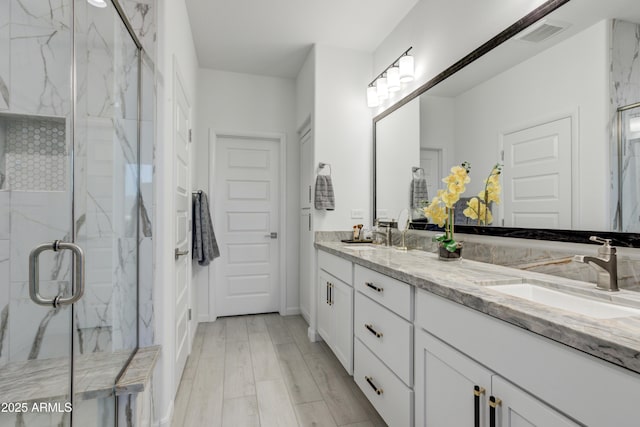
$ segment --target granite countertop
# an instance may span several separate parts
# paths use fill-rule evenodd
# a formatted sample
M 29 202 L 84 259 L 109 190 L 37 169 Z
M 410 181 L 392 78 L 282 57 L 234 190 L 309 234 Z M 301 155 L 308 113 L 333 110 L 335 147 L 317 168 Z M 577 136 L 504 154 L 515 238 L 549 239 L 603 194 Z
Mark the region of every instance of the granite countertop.
M 542 281 L 550 287 L 556 287 L 586 296 L 591 295 L 625 305 L 640 308 L 640 293 L 622 290 L 611 294 L 595 289 L 595 284 L 464 259 L 452 262 L 439 261 L 436 254 L 417 250 L 403 252 L 393 248 L 379 247 L 364 249 L 357 245 L 348 245 L 340 242 L 324 241 L 315 243 L 315 247 L 346 259 L 355 263 L 486 314 L 633 371 L 640 374 L 640 316 L 605 319 L 597 319 L 507 295 L 485 287 L 492 284 L 503 284 L 524 279 Z

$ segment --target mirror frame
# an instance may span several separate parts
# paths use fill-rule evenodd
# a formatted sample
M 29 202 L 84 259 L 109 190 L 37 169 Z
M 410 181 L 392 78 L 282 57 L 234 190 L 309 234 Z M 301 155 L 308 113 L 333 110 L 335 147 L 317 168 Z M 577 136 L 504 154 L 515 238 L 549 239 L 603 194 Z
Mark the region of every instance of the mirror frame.
M 446 79 L 508 40 L 539 20 L 571 0 L 549 0 L 452 65 L 425 83 L 373 118 L 373 179 L 372 216 L 375 221 L 376 215 L 376 123 Z M 457 233 L 517 238 L 579 243 L 594 243 L 589 241 L 589 236 L 596 235 L 610 239 L 615 246 L 626 247 L 640 247 L 640 234 L 610 231 L 569 230 L 555 229 L 532 229 L 524 228 L 456 225 Z M 418 223 L 412 222 L 409 228 L 420 230 L 426 230 L 426 223 Z

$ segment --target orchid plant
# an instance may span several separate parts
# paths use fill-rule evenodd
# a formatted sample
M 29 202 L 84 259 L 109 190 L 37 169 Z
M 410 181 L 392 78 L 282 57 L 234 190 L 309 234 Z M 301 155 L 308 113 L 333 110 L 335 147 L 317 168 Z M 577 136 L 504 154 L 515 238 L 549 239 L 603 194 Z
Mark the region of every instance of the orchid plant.
M 450 252 L 454 252 L 459 248 L 459 244 L 454 240 L 454 206 L 466 189 L 465 185 L 470 182 L 469 172 L 471 167 L 470 163 L 465 161 L 460 165 L 452 167 L 450 175 L 441 180 L 446 184 L 446 188 L 438 191 L 436 195 L 427 206 L 423 208 L 424 216 L 440 227 L 444 228 L 445 234 L 435 238 L 444 248 Z
M 487 225 L 492 223 L 493 219 L 491 211 L 489 207 L 492 202 L 499 204 L 501 200 L 500 199 L 501 187 L 499 179 L 502 169 L 502 164 L 497 163 L 490 172 L 485 182 L 484 188 L 478 195 L 478 197 L 474 197 L 467 202 L 467 208 L 462 212 L 466 217 L 477 220 L 479 225 Z

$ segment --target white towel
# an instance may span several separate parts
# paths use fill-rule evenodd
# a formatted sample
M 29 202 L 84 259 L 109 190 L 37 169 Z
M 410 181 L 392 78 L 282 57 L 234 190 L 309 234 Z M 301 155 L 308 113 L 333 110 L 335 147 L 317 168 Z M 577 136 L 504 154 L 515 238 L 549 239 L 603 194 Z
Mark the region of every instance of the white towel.
M 331 211 L 335 209 L 335 199 L 331 176 L 327 175 L 318 175 L 316 180 L 315 191 L 315 208 L 318 210 L 326 210 Z

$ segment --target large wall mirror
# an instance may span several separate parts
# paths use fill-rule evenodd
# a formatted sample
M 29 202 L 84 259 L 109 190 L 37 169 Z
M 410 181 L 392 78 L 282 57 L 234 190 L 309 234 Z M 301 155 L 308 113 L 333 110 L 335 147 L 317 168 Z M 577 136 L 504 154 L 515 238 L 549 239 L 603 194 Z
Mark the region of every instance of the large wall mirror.
M 463 197 L 475 197 L 484 186 L 484 181 L 496 163 L 503 164 L 501 203 L 491 205 L 492 220 L 489 225 L 457 215 L 456 225 L 464 225 L 464 232 L 543 238 L 547 235 L 562 236 L 561 240 L 579 241 L 593 231 L 612 234 L 618 244 L 632 245 L 640 232 L 640 3 L 636 0 L 572 0 L 558 7 L 558 0 L 547 3 L 374 119 L 374 214 L 377 219 L 394 218 L 403 208 L 413 208 L 414 226 L 426 223 L 419 210 L 424 201 L 411 196 L 411 188 L 419 178 L 427 181 L 421 197 L 432 197 L 443 184 L 441 180 L 451 166 L 467 161 L 471 163 L 471 180 Z

